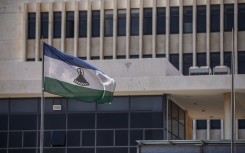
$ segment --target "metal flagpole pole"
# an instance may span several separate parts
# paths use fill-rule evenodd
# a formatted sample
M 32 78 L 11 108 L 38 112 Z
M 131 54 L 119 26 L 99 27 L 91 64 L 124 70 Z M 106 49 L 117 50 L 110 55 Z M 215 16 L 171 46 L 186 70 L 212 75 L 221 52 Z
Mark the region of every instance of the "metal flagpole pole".
M 232 123 L 231 128 L 232 126 L 231 131 L 231 153 L 234 153 L 234 144 L 235 130 L 234 125 L 235 127 L 235 103 L 234 96 L 235 98 L 234 89 L 234 65 L 235 67 L 234 60 L 234 28 L 232 28 L 232 48 L 231 57 L 232 55 L 231 60 L 231 67 L 232 77 L 231 98 L 231 116 L 232 114 L 231 118 L 232 122 L 230 123 Z

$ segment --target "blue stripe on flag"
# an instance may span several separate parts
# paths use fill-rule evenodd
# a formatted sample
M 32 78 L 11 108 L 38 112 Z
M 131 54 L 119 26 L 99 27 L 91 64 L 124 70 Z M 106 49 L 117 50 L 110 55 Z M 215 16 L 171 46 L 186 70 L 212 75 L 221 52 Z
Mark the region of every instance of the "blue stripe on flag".
M 87 63 L 81 59 L 78 58 L 62 52 L 51 46 L 45 43 L 43 43 L 44 45 L 43 44 L 44 51 L 44 55 L 49 57 L 52 58 L 63 61 L 64 62 L 70 65 L 71 65 L 83 68 L 95 70 L 99 70 L 98 69 Z

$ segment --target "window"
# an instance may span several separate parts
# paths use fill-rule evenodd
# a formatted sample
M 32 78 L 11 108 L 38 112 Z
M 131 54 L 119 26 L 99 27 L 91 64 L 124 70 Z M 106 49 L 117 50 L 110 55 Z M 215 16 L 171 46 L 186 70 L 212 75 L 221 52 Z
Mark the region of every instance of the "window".
M 178 34 L 179 32 L 179 8 L 177 7 L 171 7 L 170 10 L 170 34 Z
M 232 4 L 225 4 L 224 7 L 224 30 L 225 32 L 230 31 L 232 31 L 232 27 L 234 27 L 234 5 Z
M 197 33 L 205 33 L 206 31 L 206 6 L 197 6 Z
M 66 38 L 73 38 L 74 36 L 74 12 L 68 11 L 70 12 L 66 12 Z
M 52 140 L 52 145 L 55 146 L 65 146 L 66 132 L 64 131 L 53 131 Z
M 183 7 L 183 33 L 192 33 L 192 21 L 193 23 L 192 18 L 192 6 L 187 6 Z
M 100 11 L 99 10 L 95 10 L 93 11 L 92 12 L 92 37 L 99 37 L 100 35 Z
M 197 66 L 200 66 L 198 67 L 202 66 L 206 66 L 206 53 L 197 53 Z
M 109 37 L 113 36 L 113 11 L 111 10 L 106 10 L 105 12 L 104 27 L 104 35 L 105 37 Z
M 198 130 L 207 129 L 207 121 L 205 120 L 196 120 L 196 129 Z
M 245 17 L 245 4 L 244 3 L 242 4 L 238 4 L 238 30 L 241 31 L 245 31 L 245 19 L 244 21 Z
M 114 132 L 111 130 L 99 130 L 98 129 L 96 138 L 97 144 L 97 146 L 113 146 L 114 138 Z
M 210 120 L 210 129 L 221 129 L 221 121 L 219 120 Z
M 56 38 L 61 38 L 61 12 L 54 12 L 53 16 L 54 14 L 54 18 L 53 33 L 53 37 Z
M 179 54 L 170 54 L 170 61 L 176 69 L 179 69 Z
M 80 131 L 68 131 L 67 134 L 67 146 L 80 146 L 80 135 L 81 137 Z
M 120 36 L 125 36 L 126 34 L 126 10 L 118 10 L 118 14 L 117 29 L 117 35 Z
M 210 32 L 220 32 L 220 5 L 211 5 L 210 8 Z
M 41 15 L 41 38 L 48 38 L 48 24 L 49 16 L 48 12 L 42 12 Z
M 238 122 L 238 129 L 245 129 L 245 119 L 239 119 Z
M 216 66 L 219 66 L 220 64 L 220 53 L 218 52 L 213 52 L 211 53 L 210 54 L 210 66 L 212 69 Z
M 130 21 L 131 25 L 130 27 L 131 33 L 130 31 L 131 35 L 132 36 L 138 36 L 139 34 L 139 9 L 131 9 L 131 23 Z
M 28 13 L 28 39 L 34 39 L 35 38 L 36 24 L 36 13 Z
M 143 22 L 144 20 L 143 25 L 144 35 L 152 35 L 152 8 L 144 8 L 144 18 Z
M 189 69 L 192 65 L 193 64 L 192 61 L 193 63 L 192 58 L 192 53 L 187 53 L 183 54 L 183 74 L 185 75 L 189 75 Z
M 238 74 L 245 74 L 245 52 L 243 52 L 239 51 L 238 54 Z
M 87 11 L 79 11 L 79 36 L 80 38 L 83 37 L 81 38 L 87 37 Z
M 159 8 L 161 7 L 157 8 L 157 34 L 165 34 L 166 28 L 166 20 L 165 22 L 166 18 L 165 20 L 166 13 L 165 8 Z

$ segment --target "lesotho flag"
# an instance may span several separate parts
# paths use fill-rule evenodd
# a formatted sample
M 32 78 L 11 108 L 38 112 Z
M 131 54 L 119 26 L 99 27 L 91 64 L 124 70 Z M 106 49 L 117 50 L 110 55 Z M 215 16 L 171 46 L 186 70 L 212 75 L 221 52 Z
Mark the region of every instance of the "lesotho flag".
M 95 102 L 101 104 L 107 103 L 111 103 L 116 84 L 114 80 L 96 68 L 82 60 L 62 52 L 51 46 L 43 42 L 44 60 L 44 91 L 53 94 L 86 102 Z

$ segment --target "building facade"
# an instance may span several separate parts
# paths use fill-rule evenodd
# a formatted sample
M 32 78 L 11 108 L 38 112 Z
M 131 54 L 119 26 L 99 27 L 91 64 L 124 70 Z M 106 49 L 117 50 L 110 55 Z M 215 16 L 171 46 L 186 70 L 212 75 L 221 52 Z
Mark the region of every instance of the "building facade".
M 70 153 L 77 152 L 96 153 L 113 152 L 132 153 L 136 152 L 136 140 L 226 140 L 231 138 L 231 74 L 234 70 L 234 77 L 236 116 L 236 139 L 245 139 L 245 19 L 245 0 L 79 0 L 63 0 L 59 1 L 41 0 L 2 0 L 0 4 L 0 47 L 0 153 L 38 152 L 39 144 L 41 82 L 42 74 L 42 40 L 60 50 L 89 62 L 115 79 L 117 83 L 114 100 L 111 105 L 100 105 L 93 103 L 84 103 L 45 93 L 45 116 L 44 153 Z M 232 55 L 234 55 L 234 69 L 232 69 Z

